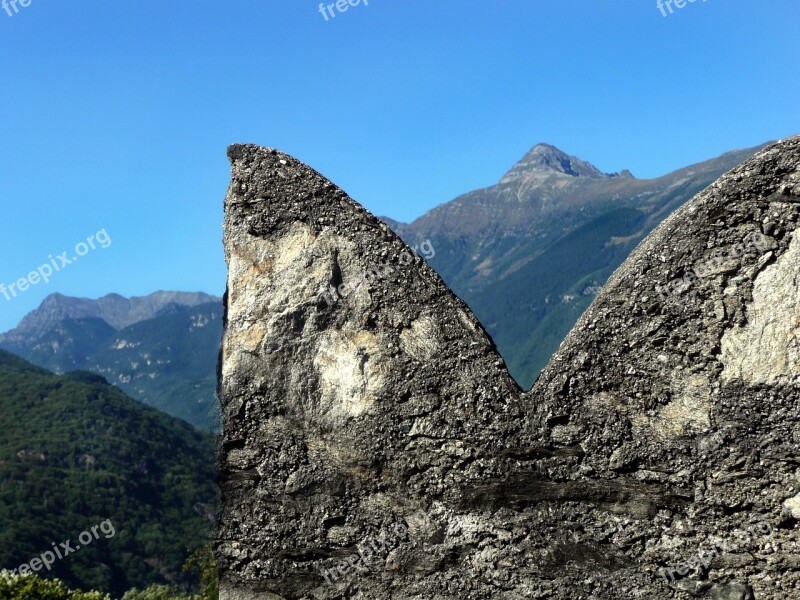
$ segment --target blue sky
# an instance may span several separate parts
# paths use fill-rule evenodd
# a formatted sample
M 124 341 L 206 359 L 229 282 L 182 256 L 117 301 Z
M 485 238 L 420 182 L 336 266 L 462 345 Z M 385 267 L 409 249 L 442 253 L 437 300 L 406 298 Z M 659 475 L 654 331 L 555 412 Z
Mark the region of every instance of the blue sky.
M 228 1 L 183 0 L 126 2 L 33 0 L 10 17 L 0 8 L 0 78 L 4 90 L 0 123 L 0 283 L 10 284 L 103 228 L 112 240 L 9 301 L 0 294 L 0 331 L 9 329 L 51 292 L 93 297 L 112 292 L 139 296 L 158 289 L 224 291 L 225 271 L 221 243 L 222 203 L 229 173 L 225 147 L 243 140 L 284 149 L 328 176 L 373 212 L 406 221 L 461 193 L 492 184 L 536 142 L 549 142 L 610 172 L 630 168 L 638 177 L 652 177 L 723 152 L 800 132 L 800 52 L 796 32 L 800 17 L 798 0 L 698 0 L 664 18 L 653 0 L 574 0 L 570 2 L 535 0 L 371 0 L 325 21 L 314 0 Z

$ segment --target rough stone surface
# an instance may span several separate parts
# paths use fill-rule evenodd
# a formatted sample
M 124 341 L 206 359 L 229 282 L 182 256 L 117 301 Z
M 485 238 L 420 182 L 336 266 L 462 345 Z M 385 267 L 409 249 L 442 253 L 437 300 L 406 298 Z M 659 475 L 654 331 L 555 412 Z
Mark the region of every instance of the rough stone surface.
M 643 242 L 606 285 L 529 392 L 519 390 L 481 325 L 441 279 L 386 227 L 319 174 L 284 153 L 249 145 L 231 146 L 232 178 L 225 205 L 225 250 L 229 268 L 226 329 L 219 367 L 224 436 L 221 455 L 222 512 L 217 543 L 222 599 L 617 599 L 637 598 L 780 599 L 800 597 L 800 451 L 800 341 L 800 245 L 794 236 L 800 217 L 800 137 L 772 145 L 732 171 L 671 216 Z

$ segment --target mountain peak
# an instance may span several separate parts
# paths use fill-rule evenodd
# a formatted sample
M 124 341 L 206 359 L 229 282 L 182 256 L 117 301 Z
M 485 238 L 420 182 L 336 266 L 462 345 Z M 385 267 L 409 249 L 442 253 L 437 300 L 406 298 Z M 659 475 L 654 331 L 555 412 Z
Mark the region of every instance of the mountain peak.
M 627 170 L 624 174 L 607 174 L 602 172 L 593 165 L 575 156 L 569 155 L 553 145 L 545 143 L 539 143 L 530 149 L 521 160 L 516 163 L 503 177 L 499 183 L 507 183 L 519 179 L 529 180 L 534 179 L 542 180 L 553 176 L 560 177 L 581 177 L 593 179 L 602 179 L 621 176 L 632 177 Z

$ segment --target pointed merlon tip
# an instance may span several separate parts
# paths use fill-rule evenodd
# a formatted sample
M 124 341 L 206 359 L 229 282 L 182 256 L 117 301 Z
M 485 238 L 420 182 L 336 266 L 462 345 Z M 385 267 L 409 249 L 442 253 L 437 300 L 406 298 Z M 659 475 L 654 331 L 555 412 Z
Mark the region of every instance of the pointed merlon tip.
M 271 147 L 266 147 L 250 143 L 235 143 L 228 146 L 227 154 L 231 162 L 236 161 L 245 160 L 258 156 L 263 158 L 282 159 L 287 161 L 298 162 L 297 159 L 286 153 Z
M 228 157 L 232 162 L 244 159 L 245 157 L 261 153 L 270 154 L 278 154 L 277 150 L 260 146 L 256 144 L 246 143 L 234 143 L 229 146 L 227 152 Z

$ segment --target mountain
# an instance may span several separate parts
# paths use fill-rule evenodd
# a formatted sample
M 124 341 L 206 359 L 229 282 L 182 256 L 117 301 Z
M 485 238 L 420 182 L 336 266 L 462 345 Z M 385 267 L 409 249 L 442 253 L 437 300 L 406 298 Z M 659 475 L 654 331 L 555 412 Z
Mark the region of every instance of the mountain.
M 502 177 L 501 184 L 517 181 L 544 181 L 554 177 L 564 176 L 597 179 L 606 179 L 618 177 L 634 178 L 629 171 L 611 174 L 603 173 L 592 164 L 574 156 L 570 156 L 552 145 L 542 143 L 535 146 Z
M 25 317 L 17 328 L 0 336 L 0 347 L 58 373 L 79 369 L 90 371 L 104 376 L 134 398 L 205 429 L 215 429 L 217 421 L 216 391 L 216 366 L 222 329 L 222 306 L 220 298 L 200 293 L 158 292 L 149 296 L 129 299 L 114 294 L 95 300 L 67 297 L 56 293 L 45 299 L 40 307 Z
M 202 293 L 159 291 L 147 296 L 126 298 L 117 294 L 110 294 L 98 299 L 77 298 L 69 297 L 56 293 L 48 296 L 36 310 L 25 316 L 16 329 L 0 338 L 13 340 L 15 336 L 23 336 L 40 335 L 64 319 L 93 318 L 102 319 L 115 329 L 121 329 L 135 323 L 153 318 L 176 307 L 189 307 L 211 302 L 221 302 L 221 298 Z
M 0 350 L 0 520 L 0 566 L 12 569 L 70 539 L 74 552 L 53 563 L 50 571 L 41 570 L 39 575 L 57 577 L 78 588 L 103 590 L 119 597 L 125 590 L 158 582 L 183 582 L 180 568 L 187 557 L 187 549 L 202 546 L 210 540 L 217 506 L 215 439 L 180 420 L 165 415 L 130 398 L 97 375 L 79 371 L 58 376 Z M 99 534 L 94 541 L 78 549 L 78 535 L 94 527 Z
M 428 262 L 440 273 L 447 284 L 471 307 L 493 338 L 515 378 L 523 388 L 529 388 L 554 351 L 612 273 L 647 234 L 666 217 L 717 178 L 765 146 L 736 151 L 653 179 L 637 179 L 627 170 L 611 174 L 604 173 L 589 163 L 546 144 L 537 144 L 493 186 L 469 192 L 431 210 L 409 224 L 383 218 L 386 223 L 411 246 L 429 238 L 436 252 Z

